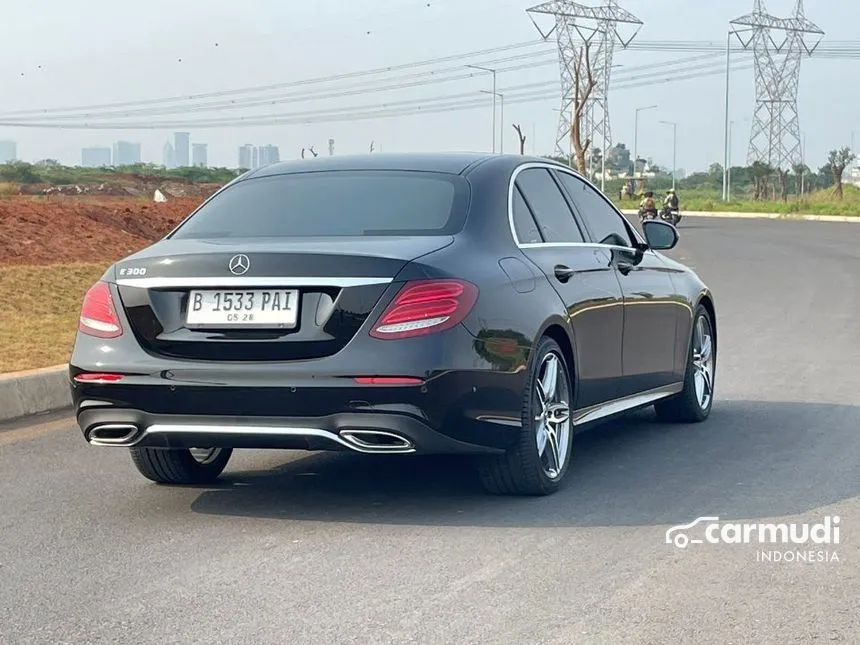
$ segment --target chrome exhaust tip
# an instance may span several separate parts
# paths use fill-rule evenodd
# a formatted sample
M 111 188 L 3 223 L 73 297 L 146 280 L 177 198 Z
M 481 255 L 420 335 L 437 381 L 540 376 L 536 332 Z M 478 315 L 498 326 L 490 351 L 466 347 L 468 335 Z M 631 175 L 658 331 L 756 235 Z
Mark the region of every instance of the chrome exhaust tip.
M 362 453 L 395 454 L 410 453 L 415 451 L 414 444 L 408 439 L 397 434 L 385 431 L 351 429 L 340 431 L 339 436 L 352 449 Z
M 127 446 L 132 445 L 140 432 L 140 430 L 137 426 L 130 424 L 104 424 L 92 428 L 88 433 L 87 439 L 91 445 L 100 446 Z

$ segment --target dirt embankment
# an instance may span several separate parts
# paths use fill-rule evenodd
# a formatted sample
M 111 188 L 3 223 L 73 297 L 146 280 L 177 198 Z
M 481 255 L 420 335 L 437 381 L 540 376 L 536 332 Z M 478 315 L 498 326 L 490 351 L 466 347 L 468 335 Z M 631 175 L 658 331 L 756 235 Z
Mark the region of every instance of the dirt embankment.
M 173 197 L 163 204 L 141 199 L 79 196 L 64 196 L 37 197 L 17 196 L 0 199 L 0 265 L 35 265 L 89 262 L 113 262 L 148 245 L 168 232 L 202 201 L 202 197 Z

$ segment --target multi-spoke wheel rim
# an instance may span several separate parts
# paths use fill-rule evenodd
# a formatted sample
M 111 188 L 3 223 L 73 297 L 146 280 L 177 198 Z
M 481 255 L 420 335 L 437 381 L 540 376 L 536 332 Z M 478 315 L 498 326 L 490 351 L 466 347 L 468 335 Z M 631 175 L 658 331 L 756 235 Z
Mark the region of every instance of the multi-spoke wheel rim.
M 212 462 L 221 454 L 221 448 L 190 448 L 189 451 L 194 459 L 199 463 L 204 465 Z
M 549 352 L 542 360 L 535 383 L 534 405 L 535 413 L 534 418 L 538 453 L 545 475 L 551 479 L 559 478 L 564 467 L 564 461 L 568 452 L 571 439 L 570 424 L 570 391 L 562 357 L 554 352 Z
M 700 315 L 696 322 L 693 337 L 693 359 L 692 363 L 695 389 L 698 404 L 702 410 L 706 410 L 712 401 L 714 374 L 714 348 L 712 332 L 710 322 L 706 316 Z

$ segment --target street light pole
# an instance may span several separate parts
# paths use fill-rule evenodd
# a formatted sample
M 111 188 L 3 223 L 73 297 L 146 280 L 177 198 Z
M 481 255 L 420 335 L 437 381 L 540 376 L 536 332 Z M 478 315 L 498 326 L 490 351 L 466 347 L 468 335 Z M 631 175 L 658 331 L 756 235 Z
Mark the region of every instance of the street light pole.
M 677 123 L 673 122 L 665 121 L 661 121 L 662 124 L 668 125 L 672 126 L 673 130 L 673 160 L 672 183 L 672 189 L 675 190 L 676 186 L 677 153 Z
M 730 64 L 731 42 L 732 31 L 727 32 L 726 51 L 726 74 L 725 97 L 725 131 L 724 154 L 723 183 L 723 201 L 728 201 L 728 189 L 729 173 L 728 166 L 729 162 L 730 134 L 730 130 L 731 126 L 729 116 L 730 102 L 729 98 L 730 90 Z
M 493 109 L 492 132 L 493 138 L 492 151 L 495 155 L 496 147 L 496 98 L 498 95 L 496 90 L 497 76 L 497 70 L 476 65 L 466 65 L 466 67 L 491 73 L 493 77 L 493 85 L 491 94 L 493 95 Z
M 650 106 L 642 107 L 635 109 L 634 142 L 633 174 L 634 181 L 636 177 L 636 166 L 638 159 L 638 132 L 639 112 L 647 110 L 656 109 L 658 105 L 652 105 Z
M 500 101 L 500 130 L 499 134 L 500 140 L 500 154 L 504 154 L 504 96 L 503 92 L 498 94 Z
M 482 93 L 494 93 L 494 104 L 495 102 L 495 97 L 499 97 L 501 105 L 501 127 L 503 131 L 504 125 L 504 93 L 492 92 L 485 90 L 481 90 Z M 499 134 L 500 140 L 500 154 L 504 154 L 504 147 L 503 143 L 504 139 L 504 134 L 501 130 Z M 494 133 L 494 147 L 495 145 L 495 131 Z M 495 154 L 495 146 L 493 151 Z

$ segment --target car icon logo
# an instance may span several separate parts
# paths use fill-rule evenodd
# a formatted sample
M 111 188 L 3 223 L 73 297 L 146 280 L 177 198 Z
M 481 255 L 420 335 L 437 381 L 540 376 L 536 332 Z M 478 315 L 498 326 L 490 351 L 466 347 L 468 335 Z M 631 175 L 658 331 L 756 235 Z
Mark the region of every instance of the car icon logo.
M 702 540 L 698 538 L 691 538 L 687 533 L 688 529 L 692 528 L 699 524 L 709 522 L 718 522 L 720 517 L 708 516 L 698 518 L 692 522 L 686 524 L 674 526 L 667 530 L 665 536 L 665 544 L 674 544 L 677 548 L 684 549 L 690 544 L 701 544 Z
M 250 269 L 250 261 L 247 255 L 239 254 L 232 257 L 228 265 L 229 270 L 235 275 L 243 275 Z

